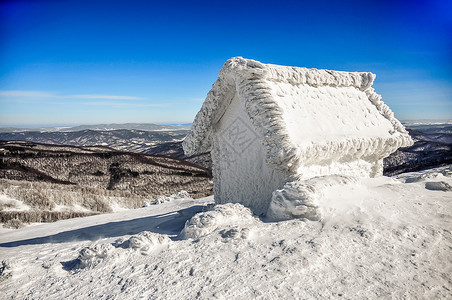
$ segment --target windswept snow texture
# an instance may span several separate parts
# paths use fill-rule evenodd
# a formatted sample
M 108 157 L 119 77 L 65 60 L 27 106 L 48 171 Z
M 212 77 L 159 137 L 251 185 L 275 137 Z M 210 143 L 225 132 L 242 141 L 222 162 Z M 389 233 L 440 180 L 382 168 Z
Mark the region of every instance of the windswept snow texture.
M 124 299 L 321 299 L 327 298 L 356 299 L 447 299 L 452 297 L 452 259 L 450 252 L 452 245 L 452 191 L 425 188 L 432 182 L 452 183 L 452 166 L 439 169 L 404 174 L 394 178 L 382 177 L 331 185 L 313 181 L 314 186 L 321 186 L 322 196 L 315 200 L 321 214 L 320 222 L 300 219 L 277 222 L 263 222 L 240 204 L 224 204 L 213 206 L 202 212 L 213 199 L 184 200 L 180 199 L 140 209 L 79 219 L 71 219 L 14 230 L 3 229 L 0 234 L 0 287 L 2 298 L 23 299 L 65 299 L 69 298 Z

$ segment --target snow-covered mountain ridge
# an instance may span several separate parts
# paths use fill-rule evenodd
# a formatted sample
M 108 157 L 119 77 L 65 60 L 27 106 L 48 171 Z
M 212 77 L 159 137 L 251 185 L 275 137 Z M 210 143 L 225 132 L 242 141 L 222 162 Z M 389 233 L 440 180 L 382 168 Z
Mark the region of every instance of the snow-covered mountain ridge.
M 121 130 L 130 130 L 153 131 L 165 131 L 186 130 L 190 129 L 191 124 L 169 124 L 165 125 L 149 123 L 129 123 L 119 124 L 113 123 L 111 124 L 80 125 L 74 126 L 68 126 L 46 127 L 18 127 L 0 126 L 0 132 L 70 132 L 86 130 L 100 131 Z
M 174 144 L 180 143 L 187 133 L 187 130 L 172 130 L 148 131 L 132 129 L 98 130 L 85 129 L 84 130 L 63 132 L 41 132 L 37 131 L 21 132 L 0 132 L 0 140 L 11 141 L 26 141 L 62 145 L 85 146 L 107 146 L 114 149 L 124 151 L 129 151 L 138 153 L 159 154 L 165 154 L 177 157 L 183 156 L 183 152 Z
M 279 222 L 267 222 L 252 215 L 248 209 L 239 204 L 218 205 L 198 214 L 213 198 L 178 199 L 158 205 L 123 212 L 37 225 L 13 231 L 3 230 L 0 236 L 0 255 L 4 261 L 0 267 L 0 288 L 5 297 L 16 299 L 83 298 L 116 299 L 252 299 L 298 298 L 309 299 L 375 299 L 380 298 L 443 299 L 452 297 L 450 276 L 452 269 L 450 250 L 452 246 L 452 170 L 450 166 L 416 173 L 407 173 L 393 178 L 385 177 L 361 180 L 347 185 L 335 185 L 323 191 L 323 196 L 319 201 L 322 216 L 320 221 L 294 220 Z
M 413 125 L 407 125 L 407 130 L 414 141 L 414 145 L 404 148 L 400 148 L 384 160 L 384 169 L 387 176 L 408 172 L 417 171 L 452 163 L 452 124 L 415 124 Z
M 122 208 L 137 208 L 159 196 L 174 194 L 184 189 L 194 198 L 204 197 L 212 194 L 212 186 L 210 171 L 185 161 L 170 157 L 147 155 L 129 152 L 124 152 L 101 146 L 89 147 L 65 146 L 24 142 L 8 142 L 0 141 L 0 222 L 4 223 L 10 221 L 19 222 L 55 221 L 59 219 L 114 211 L 118 206 Z
M 185 157 L 182 147 L 182 141 L 188 132 L 186 129 L 161 131 L 151 130 L 125 129 L 103 130 L 84 129 L 80 131 L 68 132 L 40 132 L 36 131 L 28 132 L 0 132 L 0 140 L 13 141 L 28 141 L 40 143 L 47 143 L 63 145 L 88 146 L 103 145 L 118 150 L 149 154 L 166 155 L 178 158 L 183 158 L 207 168 L 211 168 L 212 164 L 209 152 L 193 157 Z M 452 163 L 452 125 L 446 121 L 412 121 L 405 124 L 406 128 L 415 142 L 413 146 L 405 148 L 401 148 L 384 160 L 384 168 L 386 176 L 405 172 L 421 170 Z

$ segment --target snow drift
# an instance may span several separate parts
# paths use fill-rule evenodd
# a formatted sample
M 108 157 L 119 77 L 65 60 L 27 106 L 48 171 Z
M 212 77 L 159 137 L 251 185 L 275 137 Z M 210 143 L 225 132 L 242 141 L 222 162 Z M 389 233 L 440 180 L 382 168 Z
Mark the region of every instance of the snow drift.
M 319 201 L 324 195 L 323 191 L 333 186 L 348 184 L 357 182 L 357 178 L 338 175 L 331 175 L 327 176 L 315 177 L 308 180 L 297 178 L 285 184 L 282 189 L 279 189 L 273 192 L 271 202 L 266 216 L 271 220 L 277 221 L 295 218 L 304 218 L 315 221 L 321 219 L 321 215 L 318 209 Z
M 407 299 L 446 299 L 452 297 L 450 276 L 452 265 L 450 250 L 452 246 L 452 192 L 426 188 L 432 182 L 444 182 L 452 185 L 452 167 L 400 175 L 393 178 L 384 177 L 361 179 L 355 183 L 341 176 L 310 181 L 310 185 L 323 193 L 315 202 L 323 218 L 318 221 L 295 219 L 277 222 L 262 221 L 243 205 L 231 203 L 207 207 L 214 199 L 176 200 L 134 210 L 31 226 L 16 230 L 2 230 L 0 235 L 0 287 L 3 298 L 22 299 L 56 299 L 75 298 L 122 299 L 216 299 L 292 298 L 315 299 L 321 298 L 366 299 L 394 298 Z M 102 229 L 103 236 L 93 237 L 93 232 Z M 182 217 L 188 219 L 184 227 L 178 220 Z M 177 233 L 184 228 L 185 240 Z M 296 189 L 308 189 L 305 185 L 298 186 L 294 183 Z M 176 232 L 169 235 L 162 232 Z
M 139 209 L 79 219 L 71 219 L 13 230 L 3 230 L 0 235 L 0 288 L 5 298 L 27 299 L 72 298 L 129 299 L 145 298 L 160 299 L 184 299 L 317 298 L 406 298 L 443 299 L 451 297 L 452 284 L 449 280 L 452 266 L 450 251 L 452 244 L 452 192 L 426 188 L 432 182 L 444 182 L 452 185 L 452 170 L 451 166 L 439 169 L 401 175 L 394 178 L 385 177 L 362 179 L 356 182 L 340 176 L 311 180 L 308 186 L 294 182 L 291 188 L 307 191 L 312 187 L 323 194 L 314 200 L 323 218 L 318 221 L 296 219 L 278 222 L 263 222 L 243 205 L 231 203 L 206 207 L 213 199 L 180 199 Z M 174 231 L 181 224 L 177 221 L 182 215 L 188 218 L 181 235 L 168 235 L 161 232 Z M 99 226 L 103 226 L 103 236 L 95 238 L 91 235 Z M 206 211 L 198 213 L 201 205 Z
M 251 211 L 251 210 L 238 203 L 237 204 L 227 203 L 229 204 L 218 205 L 214 206 L 212 210 L 197 214 L 186 223 L 181 235 L 182 238 L 189 239 L 199 239 L 214 232 L 219 232 L 223 238 L 235 238 L 239 237 L 246 238 L 250 230 L 246 227 L 257 223 L 258 221 Z

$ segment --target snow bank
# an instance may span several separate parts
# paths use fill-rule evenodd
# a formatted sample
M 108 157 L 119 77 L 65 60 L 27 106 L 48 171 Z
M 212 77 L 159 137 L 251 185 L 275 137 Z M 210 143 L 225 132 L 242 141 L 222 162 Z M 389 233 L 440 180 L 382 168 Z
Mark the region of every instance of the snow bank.
M 146 255 L 150 253 L 155 250 L 160 250 L 165 248 L 172 242 L 168 236 L 160 234 L 147 231 L 143 231 L 126 239 L 119 239 L 115 241 L 114 246 L 126 249 L 131 248 L 129 249 L 140 250 L 141 254 Z
M 266 215 L 269 219 L 275 221 L 286 220 L 294 218 L 304 218 L 315 221 L 320 220 L 321 216 L 318 207 L 320 198 L 324 197 L 323 191 L 331 187 L 338 185 L 343 185 L 358 182 L 356 178 L 338 175 L 331 175 L 327 176 L 316 177 L 308 180 L 305 180 L 298 178 L 285 184 L 284 187 L 273 192 L 269 208 Z
M 251 210 L 238 203 L 229 203 L 225 204 L 215 205 L 210 211 L 199 213 L 186 222 L 184 229 L 181 233 L 181 237 L 185 239 L 199 239 L 213 233 L 219 233 L 224 238 L 247 238 L 249 231 L 248 227 L 259 222 L 252 214 Z
M 113 254 L 115 248 L 110 244 L 97 244 L 90 247 L 86 247 L 79 251 L 78 264 L 76 264 L 72 267 L 73 269 L 90 268 L 94 267 L 97 265 L 109 256 Z
M 144 202 L 143 205 L 143 207 L 147 207 L 151 205 L 154 205 L 163 203 L 175 200 L 182 199 L 192 199 L 187 191 L 183 190 L 182 190 L 175 194 L 171 194 L 170 196 L 164 196 L 166 195 L 159 196 L 153 200 L 148 202 Z
M 422 181 L 433 180 L 440 180 L 452 177 L 452 165 L 446 166 L 418 172 L 413 172 L 400 174 L 394 177 L 406 183 L 413 183 Z
M 424 171 L 407 173 L 396 176 L 399 180 L 408 183 L 425 182 L 425 188 L 429 190 L 438 191 L 451 191 L 452 187 L 446 180 L 452 177 L 452 165 L 446 166 Z
M 96 244 L 92 246 L 86 247 L 80 250 L 77 259 L 72 261 L 67 262 L 64 264 L 67 270 L 75 270 L 95 267 L 103 261 L 112 257 L 118 257 L 121 253 L 116 249 L 118 248 L 138 251 L 143 255 L 148 255 L 162 250 L 168 247 L 171 242 L 170 238 L 168 236 L 148 231 L 144 231 L 134 235 L 133 235 L 128 238 L 122 238 L 118 239 L 112 244 L 108 243 Z

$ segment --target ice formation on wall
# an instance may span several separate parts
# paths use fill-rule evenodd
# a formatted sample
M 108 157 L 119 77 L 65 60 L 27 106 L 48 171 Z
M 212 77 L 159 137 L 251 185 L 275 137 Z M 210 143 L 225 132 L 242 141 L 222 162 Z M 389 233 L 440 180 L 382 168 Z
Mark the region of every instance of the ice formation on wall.
M 212 150 L 215 198 L 216 203 L 239 202 L 249 207 L 257 214 L 265 214 L 271 203 L 274 192 L 295 177 L 300 181 L 315 177 L 340 174 L 361 177 L 373 177 L 382 175 L 382 159 L 400 147 L 411 145 L 412 141 L 407 132 L 372 87 L 375 75 L 368 72 L 345 72 L 263 64 L 256 61 L 236 57 L 226 61 L 194 122 L 191 131 L 182 144 L 187 155 Z M 240 137 L 242 149 L 224 149 L 231 143 L 223 137 L 227 131 L 239 134 L 240 130 L 233 128 L 238 122 L 245 133 Z M 294 186 L 289 184 L 286 194 L 294 198 Z M 253 139 L 253 143 L 246 143 L 246 138 Z M 246 169 L 253 169 L 252 177 Z M 230 169 L 234 169 L 234 176 L 231 175 Z
M 311 179 L 305 180 L 297 178 L 287 183 L 280 189 L 274 191 L 271 200 L 267 213 L 268 218 L 275 221 L 296 218 L 304 218 L 315 221 L 321 218 L 319 210 L 318 212 L 319 200 L 323 195 L 323 190 L 324 190 L 332 186 L 343 185 L 357 182 L 357 178 L 339 175 L 330 175 L 326 176 L 315 177 Z

